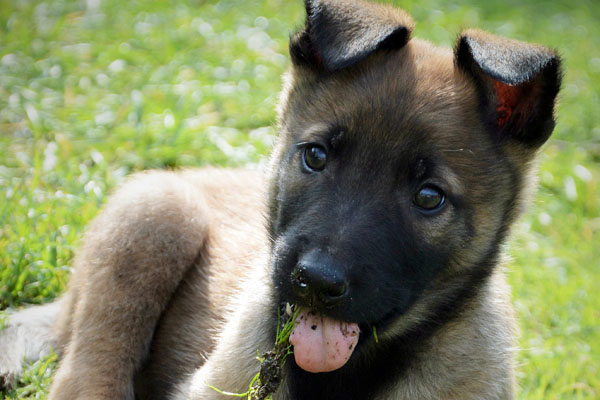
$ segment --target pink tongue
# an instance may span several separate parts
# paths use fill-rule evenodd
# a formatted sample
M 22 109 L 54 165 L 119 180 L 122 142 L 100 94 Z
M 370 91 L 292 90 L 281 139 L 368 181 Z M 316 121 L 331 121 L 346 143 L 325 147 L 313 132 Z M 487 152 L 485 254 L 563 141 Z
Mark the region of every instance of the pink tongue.
M 294 329 L 290 336 L 289 341 L 294 347 L 294 355 L 297 365 L 306 371 L 315 373 L 320 372 L 330 372 L 342 367 L 349 359 L 358 341 L 359 335 L 359 328 L 357 324 L 339 321 L 326 317 L 308 309 L 302 310 L 296 321 Z

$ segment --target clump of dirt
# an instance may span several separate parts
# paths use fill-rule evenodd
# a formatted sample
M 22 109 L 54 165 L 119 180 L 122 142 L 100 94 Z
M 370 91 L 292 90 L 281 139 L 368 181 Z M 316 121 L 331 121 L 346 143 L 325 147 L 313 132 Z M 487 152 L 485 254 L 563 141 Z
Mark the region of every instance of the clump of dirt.
M 300 308 L 286 304 L 279 310 L 279 314 L 276 338 L 274 349 L 263 354 L 258 358 L 261 363 L 260 371 L 254 381 L 249 390 L 249 400 L 265 400 L 270 399 L 281 383 L 281 374 L 286 358 L 294 352 L 289 341 L 289 337 L 294 328 L 294 324 L 300 312 Z
M 267 399 L 270 395 L 276 391 L 281 381 L 282 362 L 278 358 L 277 351 L 271 351 L 264 354 L 259 374 L 256 400 L 262 400 Z

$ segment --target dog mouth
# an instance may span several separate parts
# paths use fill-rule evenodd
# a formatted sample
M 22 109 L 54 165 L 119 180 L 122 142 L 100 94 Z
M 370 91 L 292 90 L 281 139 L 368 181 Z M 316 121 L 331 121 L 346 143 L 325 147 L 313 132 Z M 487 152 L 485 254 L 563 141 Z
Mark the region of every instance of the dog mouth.
M 294 347 L 294 357 L 297 365 L 305 371 L 315 373 L 334 371 L 344 366 L 350 358 L 356 347 L 359 339 L 360 331 L 358 323 L 341 321 L 324 315 L 309 308 L 304 308 L 297 317 L 294 329 L 291 334 L 289 340 Z
M 343 367 L 350 361 L 351 357 L 356 358 L 366 343 L 379 342 L 377 331 L 383 332 L 388 325 L 402 316 L 403 312 L 397 309 L 391 310 L 376 322 L 348 322 L 309 307 L 303 306 L 295 322 L 293 330 L 289 338 L 289 342 L 294 348 L 294 356 L 297 366 L 305 371 L 313 373 L 333 372 Z

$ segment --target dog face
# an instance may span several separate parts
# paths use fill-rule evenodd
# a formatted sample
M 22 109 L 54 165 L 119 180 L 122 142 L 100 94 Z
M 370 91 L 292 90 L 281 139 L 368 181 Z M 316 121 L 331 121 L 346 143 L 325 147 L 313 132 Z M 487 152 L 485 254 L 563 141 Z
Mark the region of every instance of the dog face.
M 545 48 L 502 39 L 479 31 L 465 31 L 460 37 L 453 52 L 410 37 L 413 23 L 405 13 L 385 6 L 349 1 L 307 1 L 307 24 L 289 43 L 294 67 L 288 75 L 280 109 L 280 137 L 274 153 L 270 202 L 270 233 L 273 240 L 272 255 L 273 278 L 278 301 L 300 304 L 336 320 L 358 323 L 364 333 L 374 326 L 381 332 L 392 329 L 420 303 L 437 316 L 458 304 L 491 273 L 509 228 L 519 212 L 528 183 L 529 166 L 537 148 L 549 137 L 553 127 L 553 109 L 560 78 L 557 55 Z M 370 339 L 370 334 L 361 335 L 361 344 Z

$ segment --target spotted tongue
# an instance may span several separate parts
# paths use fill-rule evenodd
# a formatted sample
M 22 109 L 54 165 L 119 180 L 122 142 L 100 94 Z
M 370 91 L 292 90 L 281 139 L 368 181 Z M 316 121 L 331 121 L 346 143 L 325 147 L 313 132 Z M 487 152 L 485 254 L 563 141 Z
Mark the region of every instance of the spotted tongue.
M 312 373 L 333 371 L 342 367 L 349 359 L 358 341 L 359 335 L 359 328 L 357 324 L 340 321 L 324 316 L 309 309 L 301 311 L 295 323 L 294 329 L 290 336 L 289 341 L 294 347 L 294 356 L 297 365 L 304 370 Z

